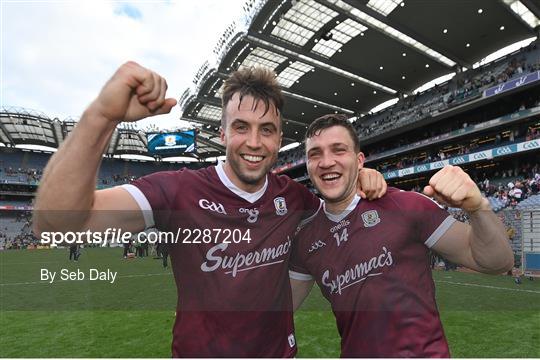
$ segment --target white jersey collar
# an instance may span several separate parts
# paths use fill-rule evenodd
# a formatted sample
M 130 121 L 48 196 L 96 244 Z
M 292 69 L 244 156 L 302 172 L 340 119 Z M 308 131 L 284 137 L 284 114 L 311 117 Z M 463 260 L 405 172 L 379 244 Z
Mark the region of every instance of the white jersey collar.
M 232 182 L 228 177 L 225 172 L 223 166 L 223 162 L 219 161 L 218 160 L 218 164 L 215 166 L 217 174 L 220 180 L 223 184 L 226 187 L 235 194 L 247 201 L 253 203 L 260 199 L 264 194 L 268 186 L 268 175 L 266 175 L 264 184 L 262 188 L 255 192 L 251 193 L 245 191 L 239 188 L 234 184 Z
M 347 207 L 345 210 L 338 214 L 334 214 L 330 213 L 326 210 L 326 205 L 327 204 L 323 203 L 323 208 L 324 212 L 328 219 L 332 221 L 337 223 L 344 219 L 347 216 L 354 210 L 361 199 L 356 193 L 355 195 L 351 202 Z

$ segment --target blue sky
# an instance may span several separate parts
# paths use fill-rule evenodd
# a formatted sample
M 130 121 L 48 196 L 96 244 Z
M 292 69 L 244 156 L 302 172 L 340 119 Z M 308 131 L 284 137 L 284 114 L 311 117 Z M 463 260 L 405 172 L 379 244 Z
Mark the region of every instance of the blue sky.
M 120 65 L 128 60 L 133 60 L 159 73 L 167 79 L 169 86 L 169 96 L 179 98 L 181 94 L 190 84 L 197 69 L 207 59 L 211 59 L 213 48 L 224 29 L 241 15 L 244 0 L 138 1 L 127 2 L 97 1 L 9 1 L 1 0 L 1 84 L 0 101 L 2 106 L 18 106 L 38 110 L 53 118 L 78 117 L 95 97 L 102 86 Z M 144 127 L 152 122 L 161 127 L 167 128 L 184 125 L 179 122 L 180 112 L 177 106 L 172 113 L 141 122 L 140 126 Z

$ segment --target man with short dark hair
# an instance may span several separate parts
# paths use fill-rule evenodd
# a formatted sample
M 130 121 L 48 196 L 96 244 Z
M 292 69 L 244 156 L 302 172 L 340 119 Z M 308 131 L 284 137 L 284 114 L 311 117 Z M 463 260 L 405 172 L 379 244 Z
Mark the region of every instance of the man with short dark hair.
M 462 208 L 470 217 L 470 226 L 457 221 L 427 196 L 417 193 L 390 188 L 383 198 L 370 202 L 362 201 L 355 193 L 356 178 L 364 160 L 355 131 L 345 116 L 331 115 L 314 120 L 306 132 L 307 169 L 311 180 L 324 199 L 324 205 L 299 232 L 291 256 L 290 271 L 294 308 L 298 308 L 316 280 L 326 300 L 331 303 L 341 338 L 341 357 L 450 357 L 435 301 L 435 287 L 431 276 L 429 253 L 430 249 L 450 260 L 480 272 L 500 274 L 512 268 L 513 258 L 504 227 L 470 177 L 458 167 L 448 166 L 436 173 L 424 189 L 424 193 L 449 206 Z
M 243 69 L 234 73 L 224 83 L 221 138 L 226 148 L 226 162 L 196 171 L 185 169 L 151 174 L 124 186 L 95 191 L 95 180 L 101 158 L 116 127 L 121 121 L 134 121 L 153 115 L 168 113 L 177 101 L 165 98 L 167 86 L 165 80 L 155 73 L 131 61 L 122 66 L 102 89 L 98 97 L 85 112 L 73 132 L 51 159 L 45 170 L 37 198 L 34 226 L 36 232 L 55 230 L 121 228 L 125 231 L 135 232 L 154 226 L 160 230 L 180 235 L 176 242 L 168 245 L 172 268 L 178 291 L 178 309 L 173 331 L 172 357 L 291 357 L 296 353 L 288 263 L 293 234 L 299 223 L 319 209 L 320 201 L 303 186 L 285 176 L 278 176 L 268 172 L 276 161 L 281 142 L 281 118 L 283 97 L 273 71 L 261 69 Z M 376 198 L 386 189 L 380 173 L 362 171 L 364 190 Z M 55 216 L 44 210 L 70 210 L 70 218 Z M 99 210 L 113 210 L 102 216 Z M 81 210 L 79 218 L 75 210 Z

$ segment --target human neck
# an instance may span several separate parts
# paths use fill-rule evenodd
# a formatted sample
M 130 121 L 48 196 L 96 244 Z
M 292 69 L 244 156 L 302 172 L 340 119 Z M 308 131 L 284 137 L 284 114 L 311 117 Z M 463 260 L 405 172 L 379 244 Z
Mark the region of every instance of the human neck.
M 230 166 L 228 162 L 223 163 L 223 169 L 226 175 L 233 184 L 241 190 L 250 193 L 254 193 L 262 189 L 266 181 L 266 177 L 263 177 L 258 183 L 254 184 L 250 184 L 245 182 L 238 178 L 233 170 Z
M 345 211 L 349 205 L 353 200 L 355 196 L 355 192 L 351 192 L 347 197 L 343 199 L 338 201 L 332 202 L 325 200 L 325 208 L 327 212 L 334 215 L 338 215 Z

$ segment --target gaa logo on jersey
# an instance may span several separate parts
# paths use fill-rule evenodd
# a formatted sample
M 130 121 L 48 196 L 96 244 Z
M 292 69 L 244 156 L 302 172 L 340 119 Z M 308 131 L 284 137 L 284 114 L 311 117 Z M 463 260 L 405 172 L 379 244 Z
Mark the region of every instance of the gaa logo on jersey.
M 361 214 L 362 219 L 365 227 L 372 227 L 380 223 L 380 218 L 377 211 L 375 210 L 370 210 Z
M 227 213 L 224 208 L 224 206 L 220 203 L 216 203 L 209 201 L 205 199 L 200 199 L 199 201 L 199 205 L 202 209 L 207 210 L 208 210 L 222 214 L 227 215 Z
M 176 145 L 176 139 L 175 135 L 169 135 L 164 137 L 166 138 L 164 139 L 166 147 L 167 146 L 172 146 Z
M 287 208 L 285 200 L 283 197 L 278 197 L 274 199 L 274 203 L 277 215 L 282 216 L 286 214 L 287 212 Z
M 319 241 L 312 243 L 312 245 L 310 249 L 309 248 L 308 253 L 312 253 L 312 252 L 317 250 L 327 245 L 326 244 L 326 243 L 321 240 L 317 240 Z

